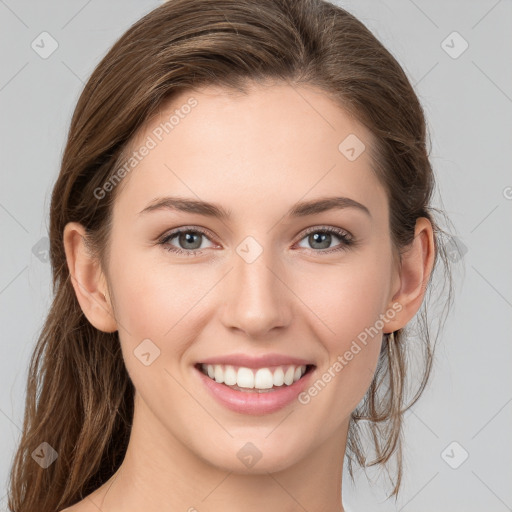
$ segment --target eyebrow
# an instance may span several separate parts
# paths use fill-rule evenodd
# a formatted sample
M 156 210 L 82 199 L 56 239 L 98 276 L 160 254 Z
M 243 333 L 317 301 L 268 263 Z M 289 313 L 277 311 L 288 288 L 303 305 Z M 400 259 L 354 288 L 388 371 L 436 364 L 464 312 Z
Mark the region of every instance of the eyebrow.
M 138 214 L 140 215 L 159 210 L 173 210 L 187 212 L 225 220 L 230 220 L 232 212 L 214 203 L 189 198 L 175 197 L 162 197 L 154 200 Z M 371 218 L 371 214 L 368 208 L 362 204 L 350 198 L 344 197 L 327 197 L 318 199 L 296 203 L 288 212 L 285 217 L 301 217 L 316 214 L 335 209 L 355 208 L 365 213 Z

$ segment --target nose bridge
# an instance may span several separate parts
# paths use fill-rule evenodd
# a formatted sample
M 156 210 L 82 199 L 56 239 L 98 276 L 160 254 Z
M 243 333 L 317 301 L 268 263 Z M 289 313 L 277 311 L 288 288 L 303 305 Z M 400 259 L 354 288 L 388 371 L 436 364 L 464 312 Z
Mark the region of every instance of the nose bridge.
M 276 264 L 271 249 L 267 249 L 262 246 L 252 237 L 247 237 L 236 249 L 236 254 L 233 254 L 233 270 L 231 276 L 229 290 L 223 317 L 224 324 L 228 327 L 235 327 L 254 337 L 265 335 L 272 328 L 286 325 L 290 316 L 287 294 L 285 285 L 276 276 L 276 271 L 274 267 L 281 267 Z

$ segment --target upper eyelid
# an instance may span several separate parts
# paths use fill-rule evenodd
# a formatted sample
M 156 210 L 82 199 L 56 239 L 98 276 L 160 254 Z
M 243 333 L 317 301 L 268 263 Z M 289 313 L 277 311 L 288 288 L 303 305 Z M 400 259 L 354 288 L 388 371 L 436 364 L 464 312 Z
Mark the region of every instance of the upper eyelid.
M 340 232 L 344 233 L 345 234 L 350 238 L 354 238 L 351 232 L 343 228 L 341 228 L 333 226 L 313 226 L 302 231 L 303 236 L 304 236 L 312 232 L 321 231 L 326 231 L 334 233 L 336 235 L 340 236 Z
M 204 235 L 208 237 L 213 244 L 214 242 L 215 236 L 206 228 L 195 226 L 181 226 L 173 229 L 163 234 L 159 239 L 165 241 L 171 240 L 182 232 L 196 232 Z M 354 238 L 351 232 L 343 228 L 333 226 L 320 225 L 316 226 L 312 226 L 301 231 L 300 236 L 297 240 L 297 242 L 301 241 L 306 236 L 312 232 L 319 231 L 330 231 L 336 236 L 341 237 L 344 232 L 349 239 L 353 240 Z M 337 233 L 338 230 L 343 233 Z
M 197 232 L 201 234 L 207 235 L 211 238 L 215 238 L 212 232 L 205 228 L 201 228 L 188 226 L 184 226 L 175 228 L 165 232 L 159 237 L 160 240 L 164 240 L 175 237 L 177 235 L 183 232 Z

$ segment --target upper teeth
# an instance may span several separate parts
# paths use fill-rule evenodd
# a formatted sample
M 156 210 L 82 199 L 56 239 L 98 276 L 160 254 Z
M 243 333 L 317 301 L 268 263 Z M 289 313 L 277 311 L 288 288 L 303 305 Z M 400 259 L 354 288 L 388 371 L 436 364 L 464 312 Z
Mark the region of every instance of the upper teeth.
M 224 383 L 229 386 L 236 385 L 244 388 L 269 389 L 275 386 L 290 385 L 299 380 L 304 374 L 306 370 L 306 365 L 298 366 L 293 365 L 287 366 L 280 366 L 271 368 L 260 368 L 256 370 L 244 367 L 236 367 L 229 365 L 212 365 L 201 364 L 202 371 L 218 383 Z

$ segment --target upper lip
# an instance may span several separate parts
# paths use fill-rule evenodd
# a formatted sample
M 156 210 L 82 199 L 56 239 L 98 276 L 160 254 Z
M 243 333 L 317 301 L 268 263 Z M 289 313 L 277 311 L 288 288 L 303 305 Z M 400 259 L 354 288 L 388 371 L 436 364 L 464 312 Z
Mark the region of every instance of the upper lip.
M 275 353 L 271 353 L 260 356 L 250 356 L 246 354 L 232 354 L 208 358 L 202 360 L 197 364 L 205 364 L 209 365 L 222 364 L 240 367 L 255 368 L 260 368 L 273 366 L 290 365 L 302 366 L 303 365 L 313 365 L 313 363 L 304 359 Z

